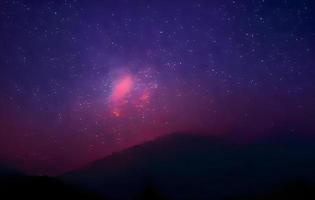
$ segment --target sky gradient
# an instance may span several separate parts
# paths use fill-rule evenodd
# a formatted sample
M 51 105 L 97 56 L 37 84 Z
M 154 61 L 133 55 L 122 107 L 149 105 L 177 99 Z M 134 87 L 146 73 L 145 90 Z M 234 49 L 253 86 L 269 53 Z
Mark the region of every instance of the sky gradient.
M 168 133 L 182 131 L 226 136 L 251 141 L 276 133 L 280 130 L 302 135 L 314 133 L 315 109 L 315 23 L 314 2 L 310 0 L 291 0 L 179 1 L 84 1 L 72 0 L 43 2 L 3 0 L 0 4 L 0 90 L 0 162 L 37 174 L 56 174 L 82 166 L 89 162 L 130 146 Z

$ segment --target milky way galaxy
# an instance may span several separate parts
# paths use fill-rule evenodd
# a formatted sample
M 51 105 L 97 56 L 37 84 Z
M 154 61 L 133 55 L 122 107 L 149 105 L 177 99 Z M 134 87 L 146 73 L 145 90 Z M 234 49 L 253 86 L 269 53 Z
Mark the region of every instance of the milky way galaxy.
M 114 116 L 118 117 L 122 117 L 124 113 L 124 108 L 132 107 L 140 109 L 144 109 L 146 105 L 150 102 L 151 95 L 158 86 L 154 81 L 152 77 L 152 73 L 150 69 L 146 69 L 134 75 L 134 74 L 123 72 L 116 77 L 113 81 L 111 86 L 112 90 L 109 96 L 108 102 L 109 104 L 109 108 Z
M 120 107 L 125 103 L 127 103 L 126 96 L 133 90 L 133 86 L 134 82 L 132 77 L 129 75 L 124 75 L 118 79 L 113 87 L 113 89 L 112 93 L 109 98 L 110 103 L 113 104 L 112 107 L 112 113 L 117 117 L 118 117 L 122 114 L 121 113 Z
M 315 37 L 314 0 L 293 1 L 289 0 L 219 1 L 119 1 L 46 1 L 40 2 L 19 0 L 15 1 L 0 1 L 0 33 L 2 42 L 0 46 L 0 161 L 31 173 L 40 174 L 57 174 L 76 168 L 120 150 L 172 132 L 187 132 L 235 138 L 242 142 L 258 141 L 262 138 L 280 131 L 292 134 L 312 134 L 314 130 L 315 74 L 314 62 L 315 54 Z

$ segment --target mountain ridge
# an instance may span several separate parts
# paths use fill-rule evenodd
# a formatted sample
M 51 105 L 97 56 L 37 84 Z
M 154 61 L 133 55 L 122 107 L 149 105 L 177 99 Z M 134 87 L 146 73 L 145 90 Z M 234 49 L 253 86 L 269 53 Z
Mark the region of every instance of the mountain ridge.
M 307 176 L 314 173 L 315 165 L 315 161 L 314 157 L 315 149 L 315 141 L 310 141 L 310 145 L 306 146 L 300 146 L 299 143 L 287 142 L 272 142 L 268 143 L 269 139 L 263 144 L 256 143 L 243 145 L 239 145 L 232 142 L 227 142 L 220 138 L 196 135 L 178 134 L 171 134 L 143 144 L 137 145 L 106 157 L 92 163 L 86 168 L 65 174 L 62 178 L 67 181 L 88 187 L 88 188 L 108 195 L 116 199 L 124 199 L 134 196 L 142 190 L 148 182 L 152 182 L 164 193 L 168 195 L 173 199 L 187 199 L 191 198 L 198 199 L 218 198 L 228 195 L 235 195 L 248 192 L 254 192 L 259 189 L 265 190 L 290 179 L 301 178 L 310 178 L 315 181 L 315 176 Z M 305 155 L 309 156 L 305 160 Z

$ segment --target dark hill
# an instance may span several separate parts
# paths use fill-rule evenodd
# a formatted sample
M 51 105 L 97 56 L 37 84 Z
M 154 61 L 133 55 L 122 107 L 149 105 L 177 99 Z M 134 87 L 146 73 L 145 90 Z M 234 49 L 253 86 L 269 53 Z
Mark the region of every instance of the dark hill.
M 1 177 L 14 176 L 19 176 L 24 174 L 14 168 L 10 167 L 8 167 L 8 166 L 4 164 L 0 164 L 0 179 Z
M 7 200 L 16 199 L 28 199 L 39 200 L 43 199 L 52 200 L 60 199 L 93 200 L 104 200 L 103 196 L 102 198 L 95 193 L 88 192 L 86 190 L 76 186 L 76 187 L 66 184 L 60 180 L 56 178 L 41 176 L 33 176 L 15 175 L 0 177 L 0 199 Z
M 62 178 L 71 183 L 75 183 L 101 193 L 106 194 L 115 199 L 128 199 L 136 196 L 143 191 L 148 183 L 153 183 L 162 195 L 175 199 L 221 199 L 230 196 L 255 193 L 261 191 L 267 191 L 277 186 L 298 178 L 314 180 L 315 158 L 315 142 L 310 140 L 306 143 L 301 141 L 283 140 L 279 139 L 275 140 L 268 139 L 259 143 L 247 145 L 237 145 L 215 138 L 185 134 L 172 134 L 122 151 L 95 162 L 85 168 L 66 174 Z

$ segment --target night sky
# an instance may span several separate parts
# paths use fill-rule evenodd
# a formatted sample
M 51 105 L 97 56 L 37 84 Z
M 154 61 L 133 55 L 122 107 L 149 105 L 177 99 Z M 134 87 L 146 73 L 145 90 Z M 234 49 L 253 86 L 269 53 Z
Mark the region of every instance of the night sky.
M 199 1 L 144 1 L 139 0 L 91 1 L 68 0 L 60 1 L 28 1 L 0 0 L 0 7 L 0 163 L 4 163 L 34 174 L 56 174 L 79 167 L 119 150 L 171 132 L 189 132 L 218 135 L 249 141 L 258 141 L 263 138 L 282 131 L 297 135 L 313 134 L 315 129 L 315 4 L 313 0 L 247 0 L 223 1 L 219 0 Z

